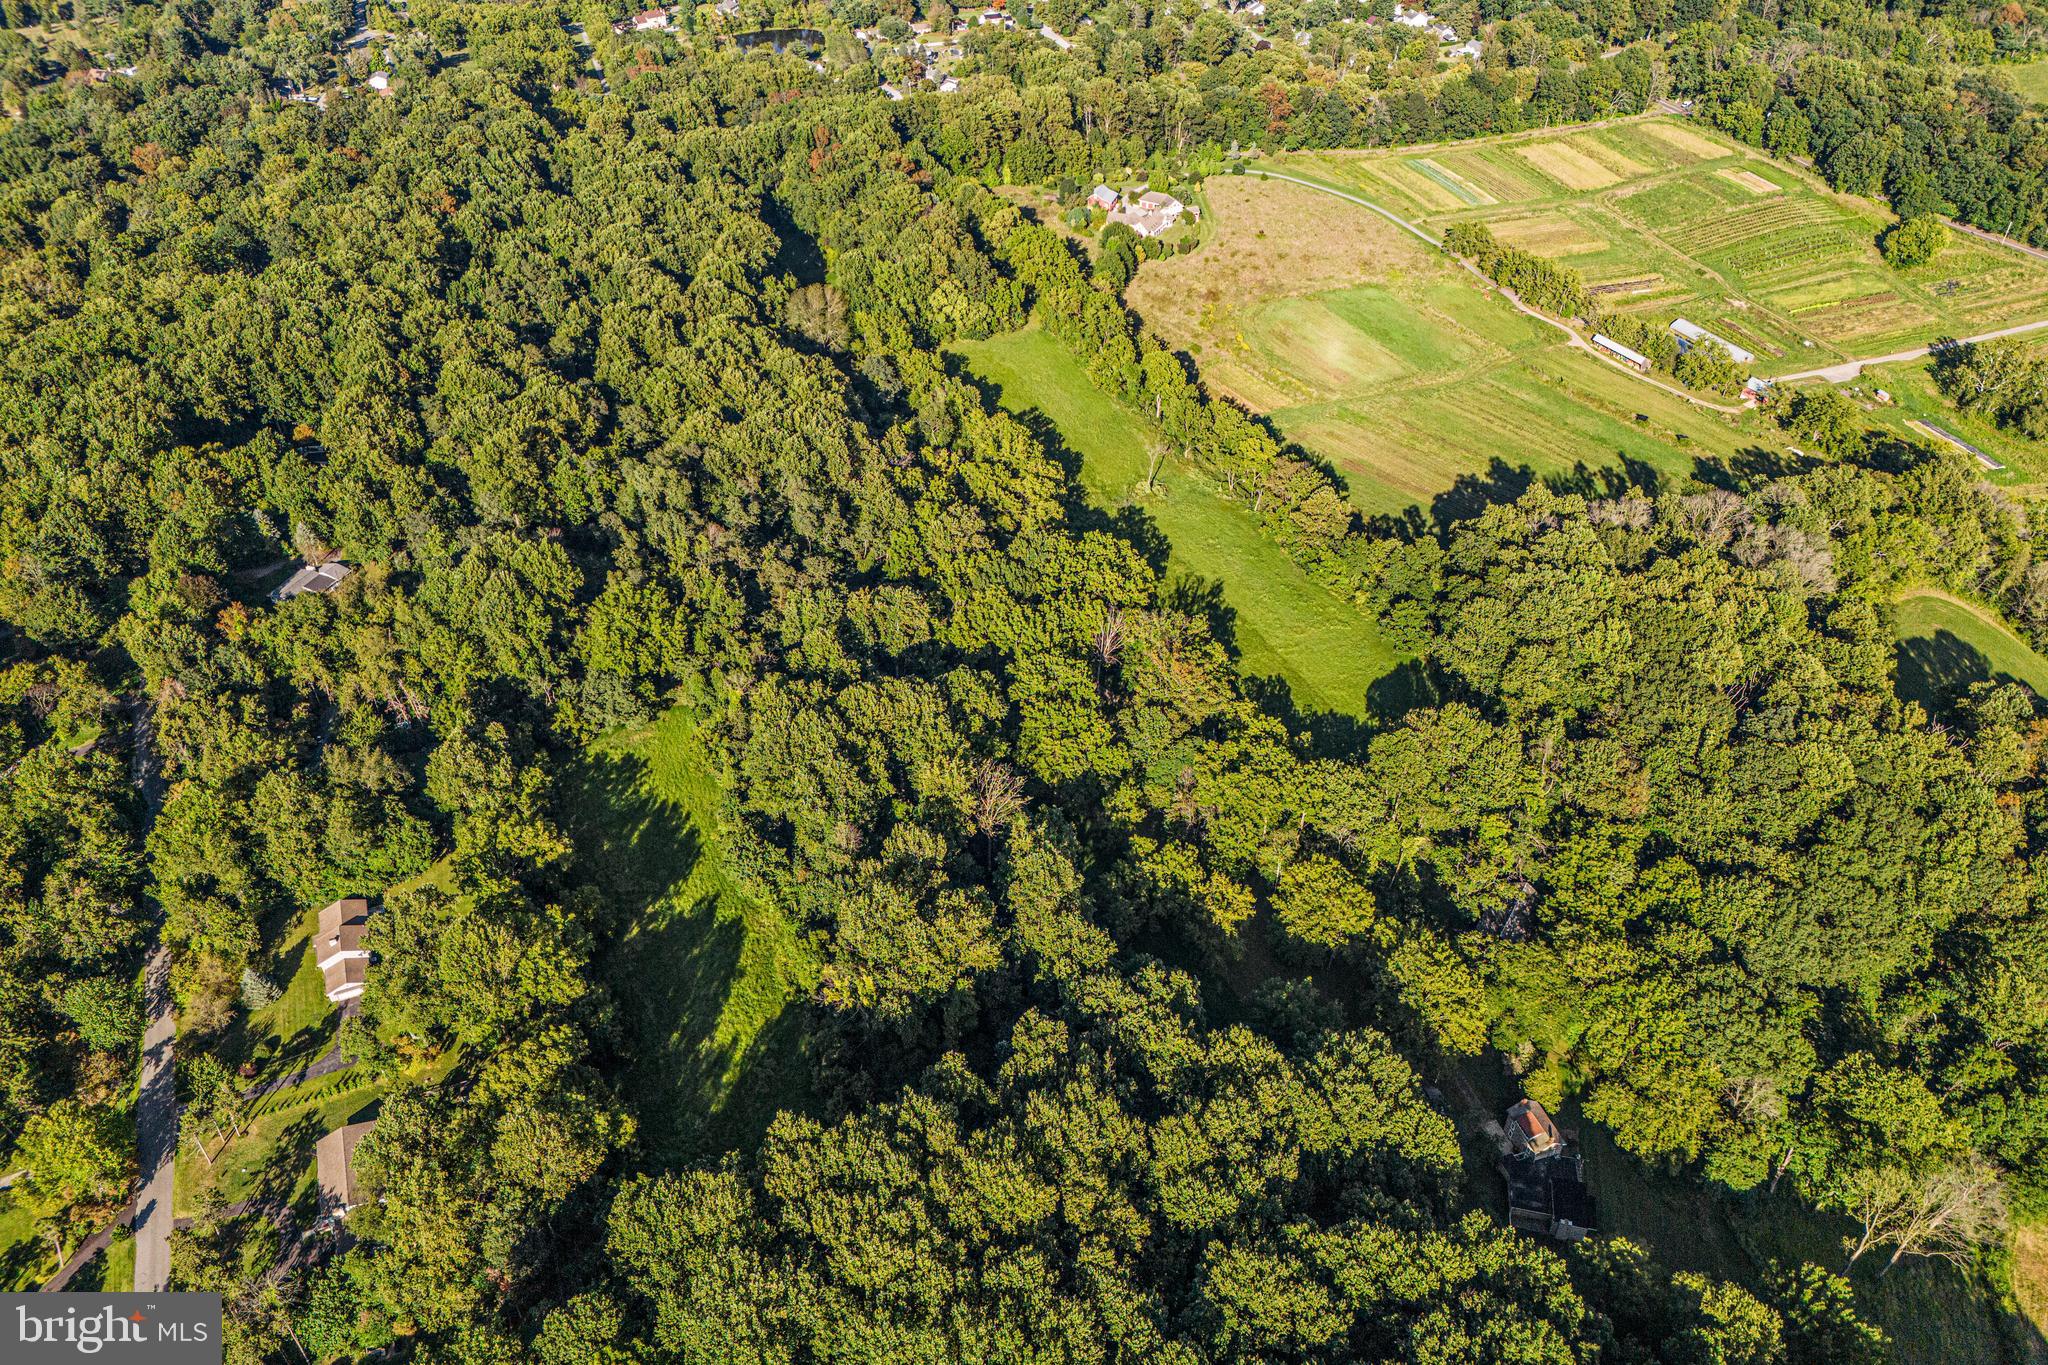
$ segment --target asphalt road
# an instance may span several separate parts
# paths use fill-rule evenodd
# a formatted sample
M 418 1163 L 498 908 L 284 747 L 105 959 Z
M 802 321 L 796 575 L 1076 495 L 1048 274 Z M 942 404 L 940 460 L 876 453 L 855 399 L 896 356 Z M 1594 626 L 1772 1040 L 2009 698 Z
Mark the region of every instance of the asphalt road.
M 169 1239 L 173 1222 L 173 1185 L 178 1136 L 172 1065 L 175 1018 L 168 978 L 169 950 L 160 943 L 150 958 L 145 979 L 145 1003 L 149 1019 L 144 1037 L 141 1081 L 137 1107 L 137 1155 L 144 1182 L 137 1199 L 135 1225 L 136 1258 L 134 1288 L 136 1292 L 163 1292 L 169 1284 Z
M 1934 345 L 1930 345 L 1882 356 L 1849 360 L 1833 365 L 1778 376 L 1771 382 L 1780 382 L 1819 379 L 1836 384 L 1848 382 L 1857 378 L 1865 366 L 1903 362 L 1921 358 L 1933 353 Z M 2048 327 L 2048 319 L 2018 325 L 1958 340 L 1955 344 L 1969 344 L 2029 333 Z

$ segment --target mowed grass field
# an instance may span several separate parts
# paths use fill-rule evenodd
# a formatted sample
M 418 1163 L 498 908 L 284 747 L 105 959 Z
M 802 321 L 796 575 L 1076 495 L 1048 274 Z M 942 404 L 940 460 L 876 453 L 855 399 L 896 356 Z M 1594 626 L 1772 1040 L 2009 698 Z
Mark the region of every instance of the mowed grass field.
M 1094 386 L 1085 371 L 1057 341 L 1035 327 L 984 341 L 958 342 L 954 349 L 976 377 L 993 388 L 1000 406 L 1018 416 L 1037 414 L 1056 429 L 1059 439 L 1080 461 L 1080 480 L 1092 504 L 1109 513 L 1135 507 L 1169 543 L 1168 578 L 1191 576 L 1215 587 L 1229 616 L 1242 670 L 1252 677 L 1281 677 L 1299 709 L 1364 717 L 1371 685 L 1395 667 L 1398 659 L 1367 617 L 1308 578 L 1262 530 L 1244 505 L 1225 500 L 1196 473 L 1169 460 L 1160 468 L 1158 492 L 1143 491 L 1147 456 L 1140 416 Z
M 1607 309 L 1687 317 L 1757 355 L 1762 375 L 1798 371 L 1833 359 L 1885 354 L 1944 335 L 1969 336 L 2048 315 L 2048 263 L 1960 237 L 1927 266 L 1900 273 L 1885 265 L 1874 243 L 1893 218 L 1880 204 L 1834 193 L 1814 177 L 1687 120 L 1655 116 L 1566 133 L 1511 136 L 1418 152 L 1310 153 L 1277 157 L 1273 168 L 1347 187 L 1436 233 L 1459 221 L 1483 221 L 1500 239 L 1579 269 Z
M 646 726 L 606 736 L 568 776 L 565 802 L 579 859 L 631 924 L 623 938 L 611 946 L 601 968 L 619 997 L 637 1064 L 632 1079 L 646 1146 L 663 1160 L 695 1159 L 755 1143 L 779 1110 L 810 1108 L 812 1097 L 800 1000 L 818 984 L 816 957 L 781 911 L 750 894 L 725 866 L 720 820 L 722 796 L 709 753 L 697 733 L 697 712 L 687 704 L 674 706 Z
M 1898 692 L 1938 714 L 1971 683 L 1988 680 L 2021 682 L 2048 699 L 2048 662 L 1992 610 L 1942 592 L 1925 588 L 1903 595 L 1897 606 Z
M 1535 478 L 1599 486 L 1600 472 L 1633 463 L 1661 477 L 1689 475 L 1701 458 L 1726 460 L 1751 447 L 1780 445 L 1760 417 L 1730 418 L 1698 407 L 1570 348 L 1557 330 L 1518 312 L 1455 263 L 1362 207 L 1288 182 L 1221 176 L 1208 181 L 1212 240 L 1193 255 L 1145 263 L 1126 298 L 1164 340 L 1193 354 L 1206 384 L 1269 416 L 1285 435 L 1330 461 L 1346 478 L 1353 503 L 1369 514 L 1432 506 L 1464 480 L 1513 485 Z

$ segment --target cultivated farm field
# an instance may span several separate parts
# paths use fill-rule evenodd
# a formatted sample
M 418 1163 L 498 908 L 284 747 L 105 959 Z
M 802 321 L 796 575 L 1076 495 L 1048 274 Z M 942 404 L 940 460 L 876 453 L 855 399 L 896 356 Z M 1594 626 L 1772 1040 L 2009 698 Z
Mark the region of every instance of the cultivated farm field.
M 1206 384 L 1270 418 L 1279 431 L 1330 462 L 1344 476 L 1353 502 L 1368 513 L 1397 513 L 1418 504 L 1431 511 L 1464 480 L 1485 481 L 1492 496 L 1534 477 L 1599 487 L 1600 471 L 1634 463 L 1664 475 L 1687 476 L 1700 458 L 1728 461 L 1747 449 L 1780 445 L 1761 417 L 1731 419 L 1700 408 L 1568 347 L 1559 331 L 1518 312 L 1458 265 L 1365 209 L 1288 182 L 1218 175 L 1207 183 L 1209 243 L 1192 255 L 1145 263 L 1126 298 L 1164 340 L 1194 356 Z
M 1273 167 L 1355 191 L 1435 233 L 1458 221 L 1484 221 L 1500 239 L 1579 269 L 1608 309 L 1650 312 L 1663 322 L 1680 313 L 1754 353 L 1764 375 L 1802 370 L 1834 360 L 1895 352 L 1942 335 L 1966 336 L 2048 316 L 2048 264 L 1960 236 L 1928 266 L 1900 273 L 1883 263 L 1875 240 L 1892 219 L 1883 206 L 1830 191 L 1812 176 L 1683 119 L 1654 117 L 1567 132 L 1521 135 L 1434 149 L 1299 154 L 1275 158 Z

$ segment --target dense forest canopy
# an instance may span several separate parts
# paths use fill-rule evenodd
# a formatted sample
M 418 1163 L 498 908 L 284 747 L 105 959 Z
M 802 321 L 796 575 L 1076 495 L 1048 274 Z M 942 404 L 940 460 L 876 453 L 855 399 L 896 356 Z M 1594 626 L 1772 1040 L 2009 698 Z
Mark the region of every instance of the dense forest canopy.
M 418 0 L 389 95 L 336 87 L 324 108 L 275 93 L 322 77 L 338 16 L 229 4 L 120 10 L 113 38 L 136 78 L 51 80 L 44 49 L 8 48 L 0 187 L 0 1140 L 96 1153 L 141 1025 L 130 982 L 159 911 L 179 1006 L 181 1087 L 195 1121 L 237 1089 L 210 1049 L 245 1013 L 286 923 L 339 894 L 390 892 L 371 932 L 381 958 L 346 1043 L 385 1074 L 430 1055 L 447 1069 L 392 1094 L 362 1152 L 374 1190 L 346 1254 L 284 1261 L 261 1221 L 211 1208 L 176 1242 L 175 1285 L 228 1294 L 231 1359 L 353 1356 L 396 1340 L 431 1361 L 1869 1361 L 1884 1349 L 1831 1267 L 1784 1265 L 1751 1284 L 1673 1272 L 1621 1239 L 1553 1251 L 1471 1207 L 1457 1134 L 1421 1082 L 1488 1046 L 1659 1168 L 1738 1189 L 1789 1185 L 1890 1251 L 1975 1253 L 1973 1240 L 1909 1215 L 1966 1190 L 1981 1211 L 2046 1195 L 2040 779 L 2046 730 L 2020 688 L 1979 687 L 1939 724 L 1893 692 L 1892 597 L 1913 584 L 1975 594 L 2048 628 L 2026 517 L 1958 459 L 1877 441 L 1819 398 L 1786 413 L 1814 460 L 1678 485 L 1539 490 L 1452 525 L 1362 523 L 1325 471 L 1200 385 L 1065 239 L 992 190 L 1144 164 L 1197 176 L 1241 145 L 1367 145 L 1628 111 L 1669 90 L 1842 183 L 2044 235 L 2038 118 L 1995 87 L 1914 64 L 1970 27 L 1964 14 L 1503 6 L 1481 70 L 1446 80 L 1330 49 L 1341 6 L 1299 7 L 1310 41 L 1258 50 L 1201 9 L 1103 8 L 1070 54 L 1027 33 L 971 35 L 976 72 L 956 98 L 879 99 L 871 72 L 606 31 L 610 13 Z M 567 772 L 592 740 L 679 703 L 695 708 L 722 781 L 733 866 L 819 953 L 819 989 L 799 1004 L 819 1099 L 743 1147 L 668 1158 L 645 1141 L 609 950 L 631 926 L 572 824 Z M 1419 704 L 1332 745 L 1242 683 L 1217 623 L 1171 583 L 1143 518 L 1092 513 L 1041 434 L 996 410 L 938 348 L 1030 323 L 1044 327 L 1311 570 L 1416 656 Z M 336 558 L 355 570 L 331 592 L 269 600 L 279 563 Z M 104 1217 L 119 1174 L 82 1162 L 54 1217 Z M 1222 985 L 1254 933 L 1279 955 L 1269 980 L 1240 996 Z M 592 90 L 565 22 L 598 34 L 609 90 Z

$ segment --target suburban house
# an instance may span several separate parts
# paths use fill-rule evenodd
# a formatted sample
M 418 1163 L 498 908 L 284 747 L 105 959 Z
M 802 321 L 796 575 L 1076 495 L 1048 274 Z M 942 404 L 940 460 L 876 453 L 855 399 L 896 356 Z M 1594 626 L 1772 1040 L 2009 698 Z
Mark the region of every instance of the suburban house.
M 1454 58 L 1463 57 L 1476 64 L 1481 58 L 1482 46 L 1479 40 L 1475 38 L 1445 49 L 1444 56 Z
M 1109 214 L 1110 221 L 1125 223 L 1139 236 L 1147 238 L 1160 235 L 1172 227 L 1185 211 L 1185 206 L 1170 196 L 1158 191 L 1150 191 Z
M 362 1140 L 375 1128 L 374 1119 L 346 1125 L 322 1136 L 316 1143 L 316 1173 L 321 1207 L 324 1213 L 337 1218 L 343 1217 L 363 1201 L 355 1164 L 356 1151 Z
M 1537 1100 L 1524 1098 L 1508 1109 L 1506 1129 L 1512 1155 L 1542 1157 L 1557 1150 L 1562 1144 L 1556 1125 L 1543 1106 Z
M 1120 193 L 1107 185 L 1097 184 L 1090 193 L 1088 200 L 1089 206 L 1107 212 L 1113 211 L 1118 205 L 1121 199 Z
M 1591 339 L 1595 347 L 1645 373 L 1651 369 L 1651 363 L 1647 356 L 1605 335 L 1595 333 Z
M 1755 363 L 1755 355 L 1683 318 L 1679 318 L 1671 324 L 1670 331 L 1677 337 L 1681 352 L 1688 350 L 1694 345 L 1704 341 L 1713 343 L 1721 348 L 1738 364 L 1747 365 Z
M 372 73 L 368 76 L 365 83 L 370 89 L 380 92 L 389 92 L 391 82 L 390 73 L 380 70 Z
M 959 81 L 952 74 L 943 74 L 937 82 L 937 90 L 941 93 L 955 93 L 959 88 Z
M 1508 1188 L 1509 1224 L 1517 1229 L 1568 1241 L 1578 1241 L 1595 1230 L 1594 1204 L 1584 1180 L 1583 1158 L 1569 1147 L 1541 1103 L 1525 1098 L 1507 1109 L 1501 1170 Z
M 370 957 L 363 941 L 368 926 L 369 902 L 363 897 L 347 897 L 335 901 L 320 911 L 319 926 L 314 943 L 315 959 L 324 977 L 326 998 L 335 1003 L 344 1003 L 361 995 L 365 987 Z
M 1431 27 L 1435 21 L 1433 16 L 1424 9 L 1411 9 L 1397 5 L 1392 20 L 1397 24 L 1419 30 Z
M 331 591 L 352 572 L 351 567 L 337 560 L 318 564 L 306 563 L 271 594 L 271 601 L 280 603 L 307 592 L 323 594 Z

